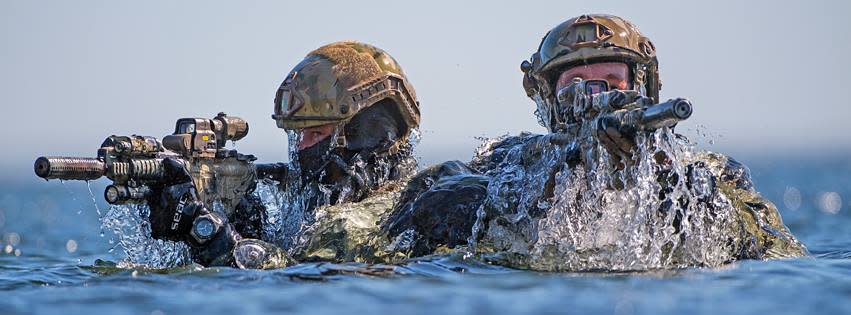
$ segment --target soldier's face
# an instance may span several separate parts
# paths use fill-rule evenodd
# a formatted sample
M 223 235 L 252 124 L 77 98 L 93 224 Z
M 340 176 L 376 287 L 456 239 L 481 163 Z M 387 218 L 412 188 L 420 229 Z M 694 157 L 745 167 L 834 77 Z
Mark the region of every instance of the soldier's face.
M 568 69 L 561 74 L 557 82 L 556 91 L 560 90 L 564 87 L 572 83 L 575 78 L 583 80 L 604 80 L 608 82 L 610 89 L 625 90 L 631 88 L 629 68 L 627 64 L 619 62 L 608 62 L 580 66 Z
M 336 124 L 328 124 L 314 127 L 306 128 L 301 131 L 301 135 L 297 144 L 298 150 L 303 150 L 311 147 L 331 136 L 335 132 Z

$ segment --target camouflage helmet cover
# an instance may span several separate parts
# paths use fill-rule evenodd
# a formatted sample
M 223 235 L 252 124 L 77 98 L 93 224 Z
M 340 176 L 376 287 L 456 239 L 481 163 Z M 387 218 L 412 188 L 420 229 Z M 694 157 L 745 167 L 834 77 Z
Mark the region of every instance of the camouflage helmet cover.
M 540 44 L 537 52 L 532 55 L 531 59 L 521 64 L 521 70 L 525 73 L 523 83 L 527 95 L 539 102 L 555 103 L 555 83 L 560 72 L 577 65 L 616 61 L 627 63 L 631 67 L 633 88 L 658 101 L 658 95 L 661 85 L 658 74 L 658 64 L 653 43 L 639 31 L 637 27 L 625 19 L 616 16 L 600 14 L 588 14 L 570 19 L 558 25 L 547 33 Z M 550 122 L 542 121 L 544 125 L 551 129 Z
M 386 99 L 392 99 L 398 107 L 398 111 L 406 126 L 406 133 L 419 125 L 420 113 L 415 92 L 397 62 L 383 50 L 367 44 L 353 41 L 340 41 L 323 46 L 309 53 L 288 75 L 277 91 L 274 103 L 274 113 L 271 117 L 276 121 L 279 128 L 290 130 L 301 129 L 334 123 L 345 123 L 362 110 Z

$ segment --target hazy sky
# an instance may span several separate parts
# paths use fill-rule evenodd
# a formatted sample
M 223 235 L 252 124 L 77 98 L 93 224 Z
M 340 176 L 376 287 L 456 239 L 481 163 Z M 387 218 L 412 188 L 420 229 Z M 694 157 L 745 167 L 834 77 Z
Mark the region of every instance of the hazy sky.
M 284 75 L 311 50 L 326 43 L 348 39 L 364 41 L 385 49 L 399 61 L 418 92 L 422 106 L 423 139 L 418 151 L 426 164 L 448 159 L 468 160 L 480 138 L 524 131 L 543 132 L 533 115 L 534 106 L 521 89 L 520 61 L 529 57 L 546 31 L 564 20 L 585 13 L 612 13 L 634 21 L 657 46 L 663 81 L 662 98 L 688 97 L 696 107 L 692 119 L 678 127 L 711 149 L 737 154 L 770 156 L 801 155 L 810 152 L 851 153 L 851 106 L 847 85 L 851 79 L 849 1 L 787 1 L 623 1 L 521 1 L 515 3 L 442 1 L 379 1 L 375 2 L 273 1 L 6 1 L 0 2 L 0 96 L 4 117 L 0 133 L 7 138 L 0 156 L 0 169 L 5 177 L 32 176 L 32 160 L 41 154 L 93 156 L 102 140 L 110 134 L 140 134 L 160 137 L 173 131 L 174 121 L 180 117 L 211 117 L 221 110 L 250 121 L 250 135 L 236 145 L 241 152 L 255 154 L 265 161 L 286 160 L 286 137 L 271 119 L 273 95 Z M 697 126 L 715 140 L 711 145 L 694 131 Z

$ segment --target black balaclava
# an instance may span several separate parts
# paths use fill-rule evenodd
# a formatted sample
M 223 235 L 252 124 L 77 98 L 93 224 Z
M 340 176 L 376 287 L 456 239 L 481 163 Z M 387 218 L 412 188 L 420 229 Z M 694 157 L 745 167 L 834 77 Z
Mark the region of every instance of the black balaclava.
M 347 144 L 346 149 L 352 151 L 386 151 L 395 141 L 399 139 L 404 131 L 401 125 L 402 121 L 395 109 L 395 103 L 388 99 L 380 102 L 363 110 L 350 120 L 344 127 Z
M 343 148 L 332 148 L 332 144 L 335 139 L 333 135 L 309 148 L 300 151 L 296 154 L 303 174 L 322 184 L 332 186 L 331 204 L 347 200 L 359 200 L 365 197 L 370 190 L 387 180 L 398 178 L 400 174 L 399 164 L 409 165 L 406 160 L 412 156 L 408 145 L 404 146 L 396 152 L 389 151 L 404 133 L 403 122 L 392 100 L 383 100 L 361 111 L 342 127 L 347 145 Z M 339 195 L 343 190 L 347 191 L 345 196 Z

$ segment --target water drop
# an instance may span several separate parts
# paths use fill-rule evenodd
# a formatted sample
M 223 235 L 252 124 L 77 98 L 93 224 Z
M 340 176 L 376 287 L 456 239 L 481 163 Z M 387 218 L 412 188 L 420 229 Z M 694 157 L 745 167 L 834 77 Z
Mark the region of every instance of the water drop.
M 97 203 L 97 201 L 91 187 L 91 183 L 90 181 L 86 181 L 86 185 L 92 201 L 98 215 L 98 217 L 101 217 L 102 216 L 101 212 Z
M 72 239 L 69 239 L 66 243 L 66 251 L 69 253 L 73 253 L 77 250 L 78 246 L 76 241 Z
M 823 192 L 818 195 L 818 205 L 821 211 L 825 213 L 832 214 L 837 214 L 842 206 L 842 201 L 841 197 L 838 193 L 834 192 Z
M 783 198 L 784 204 L 788 209 L 793 211 L 798 210 L 802 202 L 802 198 L 801 193 L 796 187 L 788 186 L 784 192 Z
M 6 234 L 6 242 L 12 245 L 13 246 L 17 246 L 20 242 L 21 238 L 19 234 L 14 232 L 13 232 Z

